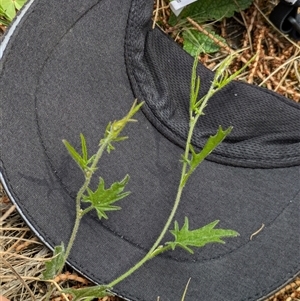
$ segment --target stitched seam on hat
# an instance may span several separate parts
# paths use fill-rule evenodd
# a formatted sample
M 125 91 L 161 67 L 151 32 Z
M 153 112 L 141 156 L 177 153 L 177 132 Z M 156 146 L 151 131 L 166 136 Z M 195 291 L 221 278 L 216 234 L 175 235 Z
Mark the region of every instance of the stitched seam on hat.
M 49 52 L 40 69 L 39 70 L 39 76 L 37 76 L 37 81 L 34 93 L 35 114 L 35 118 L 38 135 L 41 144 L 44 151 L 45 156 L 47 157 L 47 161 L 50 165 L 51 169 L 59 182 L 61 186 L 67 194 L 71 197 L 72 193 L 71 192 L 63 182 L 61 178 L 59 177 L 57 172 L 48 153 L 48 151 L 43 139 L 42 131 L 39 122 L 39 118 L 37 108 L 37 102 L 36 93 L 39 89 L 40 85 L 41 75 L 47 63 L 53 52 L 59 44 L 64 37 L 71 31 L 75 24 L 76 24 L 90 12 L 94 7 L 98 5 L 101 0 L 97 0 L 96 3 L 95 3 L 91 6 L 72 23 L 65 31 L 57 42 L 52 48 Z

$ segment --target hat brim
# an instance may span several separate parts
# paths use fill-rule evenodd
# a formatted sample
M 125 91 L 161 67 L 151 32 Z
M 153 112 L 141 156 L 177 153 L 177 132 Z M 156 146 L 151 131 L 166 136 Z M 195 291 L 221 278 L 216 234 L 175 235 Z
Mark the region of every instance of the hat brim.
M 135 97 L 126 67 L 124 47 L 128 17 L 132 1 L 78 1 L 66 2 L 37 0 L 27 5 L 28 9 L 9 38 L 4 50 L 1 67 L 2 126 L 1 180 L 21 214 L 41 240 L 50 247 L 68 241 L 74 219 L 74 197 L 83 180 L 79 170 L 69 157 L 61 140 L 66 139 L 74 145 L 79 145 L 79 132 L 85 134 L 89 148 L 95 150 L 108 122 L 123 117 L 132 104 Z M 189 216 L 191 228 L 199 227 L 218 219 L 222 228 L 234 229 L 240 233 L 239 238 L 229 239 L 225 245 L 214 244 L 198 250 L 191 256 L 180 250 L 164 254 L 148 262 L 138 271 L 113 289 L 116 294 L 130 300 L 169 300 L 179 299 L 187 281 L 191 278 L 186 300 L 259 300 L 264 298 L 299 273 L 299 166 L 268 168 L 249 168 L 226 165 L 206 160 L 195 173 L 186 187 L 176 220 L 182 225 L 185 215 Z M 123 210 L 111 213 L 107 221 L 99 221 L 93 212 L 84 218 L 73 249 L 68 261 L 71 266 L 96 283 L 108 283 L 129 268 L 143 256 L 154 241 L 167 218 L 175 196 L 180 174 L 182 148 L 154 127 L 142 111 L 135 116 L 139 124 L 132 124 L 125 130 L 130 139 L 117 145 L 113 153 L 104 157 L 98 172 L 108 184 L 121 179 L 128 173 L 131 177 L 129 185 L 131 195 L 119 203 Z M 161 56 L 166 56 L 168 52 L 183 58 L 184 64 L 188 63 L 191 71 L 192 59 L 156 28 L 147 39 L 161 46 Z M 274 106 L 300 111 L 281 97 L 274 97 Z M 263 225 L 264 229 L 251 240 L 250 236 Z M 199 72 L 211 76 L 209 71 L 199 65 Z M 171 60 L 170 64 L 180 74 L 180 65 L 174 67 Z

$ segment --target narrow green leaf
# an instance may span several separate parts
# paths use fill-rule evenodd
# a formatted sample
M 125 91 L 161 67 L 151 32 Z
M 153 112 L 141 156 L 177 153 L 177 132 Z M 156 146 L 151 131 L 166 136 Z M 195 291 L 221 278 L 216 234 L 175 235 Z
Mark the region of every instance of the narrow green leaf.
M 236 79 L 236 77 L 240 74 L 253 62 L 256 57 L 256 53 L 248 62 L 247 60 L 247 63 L 234 73 L 231 75 L 226 77 L 225 83 L 222 85 L 220 86 L 223 87 L 228 84 L 235 79 Z M 233 59 L 232 57 L 231 62 Z
M 71 294 L 73 297 L 72 301 L 79 301 L 83 300 L 85 301 L 89 301 L 95 298 L 102 298 L 106 296 L 111 296 L 111 293 L 107 290 L 112 289 L 105 285 L 98 285 L 100 286 L 95 286 L 77 289 L 67 288 L 69 289 L 65 289 L 61 292 Z
M 81 132 L 80 136 L 82 149 L 82 157 L 85 162 L 89 161 L 88 160 L 88 155 L 86 141 L 84 136 Z
M 215 227 L 219 221 L 217 220 L 201 228 L 193 230 L 189 230 L 189 221 L 187 217 L 185 217 L 185 222 L 181 229 L 179 229 L 178 221 L 175 221 L 174 226 L 174 230 L 169 230 L 175 238 L 175 240 L 171 242 L 167 242 L 166 244 L 171 246 L 173 250 L 177 247 L 180 247 L 193 254 L 193 250 L 189 247 L 202 247 L 209 243 L 226 243 L 221 239 L 224 237 L 235 237 L 239 235 L 236 231 L 232 230 L 222 229 L 215 229 Z
M 191 145 L 190 146 L 191 151 L 192 153 L 191 164 L 191 168 L 195 169 L 216 147 L 220 144 L 231 131 L 232 127 L 227 128 L 229 129 L 223 130 L 221 126 L 220 125 L 217 132 L 214 136 L 210 136 L 202 150 L 201 149 L 200 153 L 196 153 Z
M 94 191 L 88 188 L 87 190 L 88 194 L 83 196 L 83 202 L 91 203 L 92 207 L 97 211 L 97 213 L 100 220 L 103 216 L 106 220 L 107 218 L 106 211 L 112 211 L 121 209 L 121 207 L 112 205 L 116 202 L 122 199 L 130 194 L 130 192 L 123 192 L 124 189 L 129 180 L 129 175 L 126 175 L 122 181 L 113 183 L 109 189 L 105 189 L 105 184 L 103 178 L 100 177 L 99 183 L 97 189 Z
M 79 166 L 83 171 L 85 169 L 87 165 L 87 161 L 84 160 L 71 144 L 66 140 L 62 140 L 62 141 L 67 149 L 69 153 L 74 160 Z
M 186 182 L 190 176 L 193 172 L 204 159 L 220 144 L 231 131 L 233 127 L 230 127 L 225 130 L 224 131 L 220 125 L 219 128 L 215 136 L 210 136 L 203 148 L 199 153 L 196 153 L 192 145 L 190 145 L 191 156 L 190 160 L 187 160 L 187 161 L 189 165 L 189 170 L 185 175 L 183 180 L 182 185 L 185 185 Z
M 190 112 L 193 112 L 196 103 L 200 88 L 200 78 L 201 77 L 197 76 L 197 73 L 198 57 L 200 53 L 201 49 L 199 48 L 196 53 L 195 56 L 192 70 L 190 94 Z
M 42 274 L 43 275 L 43 279 L 48 280 L 52 279 L 56 276 L 58 271 L 63 267 L 65 260 L 64 262 L 65 256 L 65 250 L 63 242 L 60 246 L 56 246 L 54 249 L 53 256 L 49 261 L 45 262 L 46 269 L 45 270 Z

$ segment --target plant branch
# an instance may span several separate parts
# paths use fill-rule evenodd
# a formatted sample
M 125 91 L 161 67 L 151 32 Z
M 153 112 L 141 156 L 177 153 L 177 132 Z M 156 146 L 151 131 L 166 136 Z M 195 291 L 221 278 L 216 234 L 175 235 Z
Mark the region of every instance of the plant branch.
M 229 82 L 227 77 L 222 77 L 225 68 L 231 62 L 232 58 L 226 59 L 217 73 L 208 92 L 200 101 L 196 102 L 196 97 L 198 96 L 200 85 L 200 80 L 196 76 L 197 55 L 193 67 L 190 101 L 190 119 L 188 135 L 186 143 L 180 181 L 177 192 L 176 198 L 170 214 L 159 236 L 145 256 L 142 259 L 126 272 L 119 277 L 108 284 L 107 287 L 113 287 L 133 273 L 146 262 L 167 249 L 167 246 L 158 247 L 169 229 L 179 205 L 182 193 L 186 183 L 187 179 L 191 173 L 187 173 L 189 152 L 193 134 L 196 125 L 199 118 L 203 113 L 209 99 Z M 221 77 L 222 81 L 219 81 Z M 230 80 L 232 80 L 231 76 Z
M 90 207 L 85 210 L 81 210 L 81 201 L 85 192 L 89 186 L 93 175 L 96 169 L 96 167 L 105 150 L 111 141 L 111 137 L 112 133 L 105 138 L 105 139 L 98 150 L 90 168 L 90 172 L 86 172 L 85 175 L 85 179 L 84 183 L 78 192 L 76 198 L 76 216 L 75 221 L 71 235 L 65 252 L 64 259 L 64 263 L 60 269 L 57 274 L 61 274 L 63 267 L 69 256 L 76 237 L 80 224 L 80 222 L 82 218 L 86 213 L 90 211 Z
M 66 250 L 64 256 L 63 264 L 59 270 L 57 274 L 61 273 L 64 265 L 66 262 L 69 256 L 77 234 L 80 224 L 81 218 L 93 208 L 89 207 L 83 211 L 81 208 L 81 202 L 83 198 L 84 194 L 87 190 L 90 184 L 92 177 L 96 170 L 99 162 L 105 150 L 109 151 L 114 148 L 110 145 L 114 142 L 122 140 L 119 136 L 121 132 L 124 128 L 128 122 L 136 121 L 131 118 L 140 108 L 143 104 L 143 102 L 137 105 L 136 99 L 129 112 L 123 119 L 110 123 L 106 130 L 104 138 L 100 140 L 99 146 L 100 146 L 97 152 L 93 158 L 90 166 L 86 166 L 83 170 L 85 178 L 84 182 L 82 186 L 79 190 L 76 197 L 76 216 L 74 225 Z M 84 142 L 82 145 L 86 152 L 85 138 L 81 136 Z M 86 154 L 83 154 L 83 160 Z

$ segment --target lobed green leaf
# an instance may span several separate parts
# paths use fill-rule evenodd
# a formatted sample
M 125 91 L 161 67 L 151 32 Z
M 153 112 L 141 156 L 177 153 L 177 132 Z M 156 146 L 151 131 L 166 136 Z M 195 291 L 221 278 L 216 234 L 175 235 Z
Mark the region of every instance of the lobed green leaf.
M 112 211 L 121 209 L 121 207 L 112 205 L 116 202 L 122 199 L 130 194 L 130 192 L 123 192 L 124 189 L 129 180 L 129 175 L 126 175 L 122 181 L 113 183 L 109 189 L 105 189 L 104 179 L 100 177 L 99 183 L 97 189 L 93 192 L 89 187 L 87 190 L 88 194 L 83 196 L 83 202 L 91 203 L 91 205 L 97 212 L 99 219 L 103 218 L 107 219 L 106 211 Z
M 215 227 L 219 221 L 217 220 L 201 228 L 193 230 L 189 230 L 189 221 L 187 217 L 185 217 L 185 222 L 181 229 L 179 229 L 178 221 L 175 221 L 174 226 L 174 230 L 169 230 L 175 238 L 175 240 L 171 242 L 167 242 L 166 245 L 170 245 L 173 250 L 177 247 L 180 247 L 193 254 L 195 252 L 189 247 L 202 247 L 209 243 L 226 243 L 221 239 L 224 237 L 235 237 L 239 235 L 236 231 L 232 230 L 222 229 L 215 229 Z

